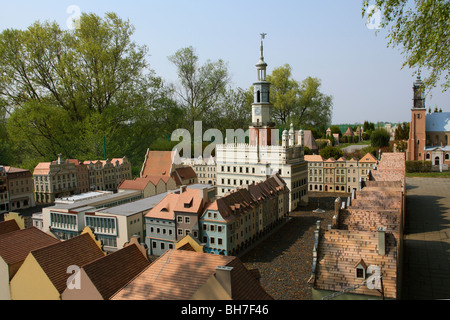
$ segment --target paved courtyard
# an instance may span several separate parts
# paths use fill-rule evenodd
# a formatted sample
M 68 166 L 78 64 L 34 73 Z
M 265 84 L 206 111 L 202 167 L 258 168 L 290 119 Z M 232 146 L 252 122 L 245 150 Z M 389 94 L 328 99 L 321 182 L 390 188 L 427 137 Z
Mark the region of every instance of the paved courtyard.
M 327 209 L 327 213 L 313 213 L 312 210 L 317 209 L 317 202 L 313 201 L 308 209 L 291 214 L 291 220 L 239 259 L 250 269 L 257 268 L 261 274 L 261 284 L 272 297 L 276 300 L 311 300 L 311 289 L 307 283 L 311 275 L 312 267 L 312 253 L 314 242 L 314 231 L 316 227 L 316 222 L 321 219 L 323 228 L 331 222 L 333 211 L 329 211 L 330 207 L 334 206 L 334 198 L 329 199 L 322 199 L 319 206 L 323 209 Z
M 436 299 L 450 299 L 450 179 L 426 178 L 407 178 L 407 211 L 404 242 L 404 260 L 403 299 L 419 299 L 423 300 Z

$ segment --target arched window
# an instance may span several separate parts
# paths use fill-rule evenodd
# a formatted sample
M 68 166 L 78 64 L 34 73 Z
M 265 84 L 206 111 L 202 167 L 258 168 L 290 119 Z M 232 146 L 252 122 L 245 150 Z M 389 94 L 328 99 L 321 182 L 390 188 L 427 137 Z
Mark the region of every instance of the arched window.
M 258 89 L 257 94 L 257 103 L 260 103 L 261 101 L 261 93 Z
M 426 159 L 429 160 L 431 159 L 431 157 L 430 153 L 427 153 L 426 155 Z
M 445 156 L 445 160 L 450 160 L 450 154 L 447 153 Z

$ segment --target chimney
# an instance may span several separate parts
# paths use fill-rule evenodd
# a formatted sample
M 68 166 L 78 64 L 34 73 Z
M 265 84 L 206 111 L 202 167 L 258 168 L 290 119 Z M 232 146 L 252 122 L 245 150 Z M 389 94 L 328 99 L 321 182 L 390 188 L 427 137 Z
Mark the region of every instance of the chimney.
M 232 299 L 232 272 L 233 268 L 231 267 L 223 266 L 220 266 L 216 267 L 216 272 L 215 276 L 218 282 L 219 282 L 229 295 Z
M 386 228 L 384 227 L 379 227 L 378 230 L 378 250 L 379 254 L 384 256 L 386 253 Z
M 183 194 L 186 190 L 187 186 L 184 185 L 180 187 L 180 194 Z

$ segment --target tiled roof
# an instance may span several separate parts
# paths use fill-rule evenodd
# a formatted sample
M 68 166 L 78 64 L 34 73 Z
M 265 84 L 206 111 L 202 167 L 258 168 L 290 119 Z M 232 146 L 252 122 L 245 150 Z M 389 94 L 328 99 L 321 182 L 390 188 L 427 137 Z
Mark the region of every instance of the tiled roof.
M 172 167 L 174 155 L 174 151 L 149 151 L 143 165 L 141 173 L 141 177 L 150 176 L 158 176 L 165 175 L 167 176 L 171 174 Z
M 169 194 L 163 199 L 153 208 L 144 216 L 151 218 L 163 219 L 172 220 L 175 218 L 175 211 L 180 212 L 200 213 L 203 208 L 203 204 L 202 191 L 195 189 L 187 189 L 182 193 L 173 193 Z
M 326 230 L 320 240 L 318 255 L 315 288 L 324 290 L 339 291 L 360 284 L 362 280 L 355 278 L 355 267 L 362 258 L 368 266 L 373 265 L 381 268 L 382 279 L 385 292 L 385 297 L 392 298 L 397 298 L 397 252 L 393 235 L 386 233 L 386 255 L 382 255 L 378 254 L 378 236 L 377 232 L 361 231 L 337 230 Z M 380 293 L 376 290 L 370 290 L 364 285 L 358 289 L 351 291 L 351 293 L 380 296 Z
M 372 170 L 380 179 L 366 181 L 366 187 L 355 193 L 355 197 L 348 208 L 339 210 L 338 215 L 338 224 L 332 227 L 339 229 L 329 230 L 320 235 L 317 247 L 317 264 L 311 281 L 316 289 L 338 291 L 360 284 L 362 280 L 355 277 L 355 267 L 362 259 L 366 266 L 378 266 L 381 271 L 385 297 L 392 298 L 398 298 L 397 280 L 399 275 L 397 273 L 401 246 L 403 225 L 404 181 L 398 179 L 404 176 L 405 154 L 384 153 L 376 170 Z M 365 284 L 359 288 L 351 291 L 351 293 L 380 296 L 378 290 L 369 290 Z M 385 228 L 385 254 L 379 252 L 379 227 Z M 374 158 L 370 154 L 369 158 Z
M 232 300 L 271 300 L 272 298 L 261 286 L 255 277 L 242 263 L 239 259 L 235 257 L 215 255 L 182 250 L 169 250 L 162 256 L 153 263 L 144 271 L 115 295 L 112 298 L 112 300 L 189 300 L 207 281 L 211 276 L 215 275 L 216 267 L 223 266 L 232 267 Z
M 150 178 L 136 178 L 133 180 L 123 180 L 121 184 L 119 185 L 118 189 L 135 190 L 143 190 L 147 187 L 149 183 L 152 183 Z
M 198 176 L 197 175 L 192 167 L 185 167 L 183 168 L 177 168 L 172 174 L 172 176 L 175 181 L 177 185 L 182 185 L 184 180 L 190 179 L 194 179 Z
M 100 258 L 82 267 L 93 284 L 105 300 L 107 300 L 113 295 L 150 265 L 150 263 L 144 256 L 134 243 L 106 256 Z
M 0 235 L 1 235 L 15 231 L 20 230 L 20 228 L 15 220 L 7 220 L 9 221 L 4 221 L 0 222 Z
M 322 156 L 318 155 L 306 155 L 304 156 L 305 160 L 305 161 L 312 162 L 322 162 L 323 160 Z
M 40 162 L 35 168 L 33 172 L 33 175 L 47 175 L 49 174 L 51 162 Z
M 7 233 L 0 236 L 0 255 L 7 264 L 14 264 L 23 261 L 31 251 L 54 244 L 59 243 L 60 241 L 34 227 L 26 229 L 20 230 Z
M 377 162 L 377 159 L 370 153 L 368 153 L 358 161 L 361 163 L 372 163 Z
M 46 274 L 60 294 L 66 289 L 66 282 L 69 276 L 67 272 L 68 267 L 73 265 L 81 267 L 95 260 L 104 256 L 104 254 L 89 234 L 86 233 L 71 239 L 30 252 L 34 257 L 42 269 Z

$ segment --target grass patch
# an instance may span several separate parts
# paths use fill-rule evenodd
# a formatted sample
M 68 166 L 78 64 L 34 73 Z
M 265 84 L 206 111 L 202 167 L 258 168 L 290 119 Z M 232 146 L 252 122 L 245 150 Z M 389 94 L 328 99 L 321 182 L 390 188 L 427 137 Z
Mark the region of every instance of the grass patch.
M 406 173 L 406 177 L 417 177 L 436 178 L 450 178 L 450 173 L 449 171 L 447 172 L 432 172 L 414 173 Z

